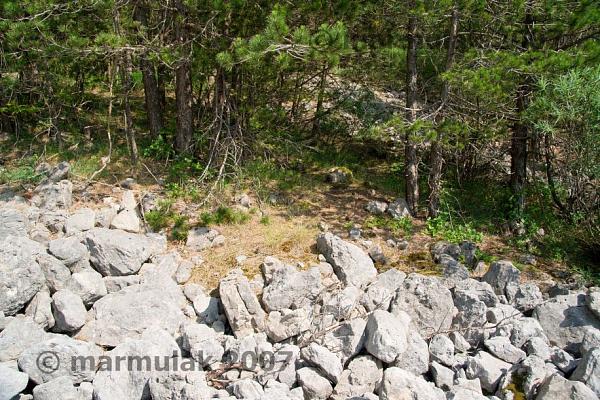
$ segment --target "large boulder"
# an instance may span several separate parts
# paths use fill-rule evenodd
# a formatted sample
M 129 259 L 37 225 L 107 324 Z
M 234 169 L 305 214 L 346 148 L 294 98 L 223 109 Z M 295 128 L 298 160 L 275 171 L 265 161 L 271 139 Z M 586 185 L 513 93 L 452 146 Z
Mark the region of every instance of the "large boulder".
M 118 230 L 112 230 L 104 228 L 96 228 L 89 231 L 86 236 L 85 242 L 90 253 L 90 261 L 96 270 L 105 276 L 118 276 L 134 274 L 139 271 L 143 263 L 147 261 L 150 257 L 164 251 L 165 244 L 152 237 L 144 235 L 130 233 Z
M 17 316 L 9 322 L 0 334 L 0 362 L 10 361 L 18 359 L 22 352 L 39 342 L 46 340 L 51 335 L 44 331 L 40 325 L 39 325 L 30 317 Z
M 41 290 L 36 294 L 27 307 L 25 311 L 25 314 L 32 317 L 34 321 L 44 329 L 51 329 L 55 324 L 55 319 L 53 315 L 51 306 L 52 302 L 49 292 L 45 290 Z
M 409 320 L 398 318 L 394 315 L 386 311 L 380 310 L 376 310 L 369 316 L 366 327 L 366 339 L 365 346 L 367 351 L 372 355 L 382 361 L 388 363 L 392 362 L 407 349 L 407 337 Z
M 28 221 L 27 216 L 23 213 L 13 208 L 2 208 L 0 211 L 0 241 L 1 241 L 10 235 L 19 236 L 27 236 L 28 225 Z
M 40 266 L 44 274 L 46 281 L 46 283 L 51 293 L 53 293 L 61 289 L 65 288 L 71 276 L 70 270 L 58 259 L 48 254 L 45 254 L 37 256 L 36 260 Z
M 406 370 L 416 375 L 421 375 L 427 372 L 429 368 L 430 355 L 427 342 L 422 338 L 419 332 L 414 329 L 411 329 L 408 334 L 407 339 L 407 348 L 396 360 L 393 364 L 393 366 Z
M 52 296 L 52 309 L 55 321 L 54 330 L 58 332 L 74 332 L 83 326 L 86 322 L 87 312 L 82 300 L 79 296 L 67 289 L 61 289 Z
M 33 204 L 42 209 L 53 211 L 63 209 L 68 209 L 72 204 L 72 196 L 73 184 L 67 180 L 62 180 L 58 182 L 45 181 L 41 183 L 34 191 L 34 195 L 31 200 Z
M 71 266 L 81 261 L 89 259 L 89 252 L 85 245 L 81 243 L 81 239 L 76 236 L 69 237 L 56 239 L 49 242 L 49 252 L 55 257 L 63 262 L 66 266 Z
M 92 209 L 86 208 L 81 208 L 74 212 L 65 222 L 65 226 L 64 228 L 67 235 L 70 236 L 75 234 L 79 232 L 86 231 L 94 228 L 96 218 L 95 213 Z
M 467 359 L 466 372 L 467 378 L 472 379 L 479 378 L 483 389 L 491 393 L 495 392 L 498 385 L 501 379 L 511 368 L 511 364 L 494 357 L 488 353 L 480 350 L 476 355 Z
M 585 335 L 587 326 L 596 329 L 600 329 L 600 321 L 591 311 L 586 305 L 586 297 L 585 293 L 574 293 L 563 296 L 557 296 L 542 304 L 536 307 L 533 312 L 533 317 L 537 319 L 551 343 L 574 354 L 579 354 L 580 350 L 579 348 Z
M 93 344 L 73 339 L 67 336 L 54 334 L 48 339 L 33 345 L 23 352 L 18 360 L 19 368 L 28 374 L 31 380 L 37 384 L 45 383 L 62 376 L 68 376 L 76 383 L 92 380 L 96 372 L 96 364 L 102 354 L 102 350 Z
M 104 346 L 116 346 L 128 339 L 138 339 L 145 330 L 152 326 L 163 328 L 173 335 L 185 318 L 181 310 L 187 303 L 179 287 L 172 281 L 165 281 L 162 285 L 154 284 L 143 284 L 128 286 L 117 292 L 111 293 L 96 301 L 89 312 L 88 321 L 77 335 L 78 338 Z
M 496 294 L 500 295 L 504 294 L 505 289 L 508 284 L 519 284 L 520 280 L 520 271 L 509 261 L 497 261 L 492 263 L 489 269 L 483 277 L 483 280 L 491 285 Z
M 444 392 L 440 389 L 436 388 L 434 384 L 426 381 L 421 376 L 416 376 L 409 372 L 396 367 L 391 367 L 384 371 L 382 386 L 380 392 L 380 399 L 385 400 L 415 399 L 422 400 L 445 400 Z
M 319 373 L 316 369 L 308 367 L 297 370 L 297 378 L 299 385 L 303 388 L 305 397 L 306 400 L 326 400 L 331 396 L 333 389 L 329 381 Z
M 588 289 L 587 298 L 587 302 L 586 302 L 589 309 L 594 313 L 597 318 L 600 318 L 600 288 L 596 287 L 595 287 Z
M 33 400 L 52 400 L 56 399 L 67 400 L 84 400 L 81 394 L 75 386 L 71 378 L 67 376 L 63 376 L 37 386 L 33 390 Z
M 434 277 L 429 277 L 417 274 L 411 274 L 405 279 L 401 288 L 397 291 L 397 295 L 391 304 L 391 313 L 396 314 L 401 311 L 406 312 L 410 317 L 423 337 L 427 337 L 441 330 L 448 330 L 451 325 L 453 316 L 455 311 L 451 292 Z
M 27 374 L 4 365 L 0 364 L 0 400 L 9 400 L 19 398 L 18 396 L 27 386 L 29 379 Z
M 536 400 L 553 400 L 562 399 L 585 400 L 597 400 L 598 398 L 591 389 L 584 384 L 580 382 L 568 380 L 557 374 L 553 374 L 543 382 L 543 383 L 539 388 Z
M 289 266 L 279 262 L 265 262 L 263 265 L 263 273 L 267 278 L 267 286 L 263 289 L 262 302 L 267 312 L 274 311 L 280 311 L 284 309 L 293 309 L 298 308 L 307 302 L 315 300 L 322 290 L 321 277 L 319 267 L 314 267 L 306 271 L 298 271 L 295 267 Z
M 343 367 L 339 358 L 332 352 L 326 348 L 313 342 L 301 350 L 302 358 L 311 365 L 320 370 L 326 378 L 327 377 L 332 383 L 337 383 L 342 373 Z
M 406 277 L 406 274 L 396 269 L 391 269 L 378 275 L 375 281 L 371 283 L 360 300 L 361 305 L 365 307 L 367 311 L 372 311 L 376 309 L 385 310 L 385 311 L 389 310 L 390 304 L 395 295 L 397 289 L 401 287 Z
M 318 236 L 317 241 L 317 248 L 320 253 L 324 255 L 328 262 L 332 265 L 337 276 L 345 284 L 363 288 L 376 278 L 377 272 L 371 259 L 362 249 L 355 245 L 344 241 L 338 237 L 330 233 L 325 233 Z
M 366 321 L 360 318 L 357 318 L 350 321 L 343 322 L 333 329 L 327 331 L 322 340 L 322 345 L 338 355 L 341 359 L 343 363 L 360 353 L 364 346 L 366 337 L 365 333 Z
M 6 315 L 13 315 L 22 310 L 25 306 L 45 284 L 45 277 L 41 268 L 32 255 L 27 249 L 23 249 L 8 240 L 12 237 L 6 238 L 0 247 L 0 310 Z
M 73 274 L 67 283 L 67 288 L 80 297 L 86 306 L 91 306 L 93 303 L 107 294 L 107 289 L 105 283 L 101 274 L 92 269 L 87 269 Z
M 600 397 L 600 347 L 588 352 L 584 355 L 576 369 L 572 374 L 571 379 L 583 382 L 594 391 L 597 396 Z
M 333 392 L 332 399 L 337 400 L 344 400 L 368 393 L 372 393 L 378 390 L 383 377 L 383 370 L 382 363 L 374 357 L 367 355 L 355 357 L 350 363 L 347 368 L 343 371 Z
M 404 198 L 397 198 L 394 202 L 390 203 L 387 209 L 388 214 L 393 218 L 398 219 L 412 216 L 407 202 Z
M 220 281 L 219 290 L 221 300 L 229 323 L 236 337 L 243 337 L 252 333 L 264 331 L 265 325 L 266 315 L 250 285 L 249 281 L 243 274 L 241 270 L 237 269 L 229 273 L 229 275 Z

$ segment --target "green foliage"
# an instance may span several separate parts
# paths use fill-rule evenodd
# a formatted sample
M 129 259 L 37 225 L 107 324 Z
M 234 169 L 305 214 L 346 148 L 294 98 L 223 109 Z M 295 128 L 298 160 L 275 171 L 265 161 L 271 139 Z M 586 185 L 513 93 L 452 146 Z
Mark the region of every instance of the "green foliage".
M 470 223 L 463 223 L 457 222 L 456 217 L 449 213 L 442 212 L 437 217 L 428 219 L 426 225 L 427 233 L 433 237 L 442 239 L 452 243 L 459 243 L 466 240 L 478 243 L 483 240 L 483 234 L 475 229 Z
M 188 234 L 190 228 L 187 216 L 183 215 L 174 215 L 173 218 L 173 224 L 170 236 L 172 240 L 177 241 L 186 241 Z
M 260 220 L 260 223 L 263 225 L 267 226 L 271 224 L 271 220 L 269 216 L 267 215 L 263 215 Z
M 44 176 L 35 172 L 35 166 L 37 161 L 37 157 L 30 157 L 22 160 L 16 165 L 9 167 L 0 166 L 0 185 L 7 184 L 24 184 L 28 183 L 33 184 L 38 183 Z
M 366 229 L 372 229 L 376 228 L 388 230 L 395 235 L 400 235 L 408 237 L 412 235 L 414 230 L 412 218 L 408 217 L 404 217 L 396 219 L 386 216 L 373 215 L 375 216 L 370 216 L 364 221 L 363 226 Z
M 246 212 L 230 207 L 223 206 L 219 206 L 214 212 L 205 212 L 201 214 L 200 219 L 201 223 L 205 226 L 218 225 L 224 224 L 237 225 L 247 223 L 250 219 L 250 215 Z

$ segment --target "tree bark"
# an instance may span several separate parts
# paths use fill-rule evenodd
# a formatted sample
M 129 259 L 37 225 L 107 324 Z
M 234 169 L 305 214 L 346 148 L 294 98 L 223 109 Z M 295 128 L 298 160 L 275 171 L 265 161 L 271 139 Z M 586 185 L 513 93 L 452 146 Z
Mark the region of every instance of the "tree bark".
M 443 132 L 439 130 L 436 140 L 432 143 L 431 154 L 431 167 L 429 179 L 429 187 L 430 191 L 428 205 L 428 216 L 432 218 L 438 216 L 440 202 L 440 198 L 442 187 L 442 170 L 444 161 L 442 144 L 443 136 Z M 448 43 L 445 71 L 449 71 L 452 67 L 454 60 L 458 35 L 459 15 L 458 9 L 455 7 L 452 11 Z M 448 101 L 449 93 L 449 85 L 448 81 L 444 81 L 441 93 L 441 103 L 440 107 L 443 108 Z
M 417 31 L 418 23 L 414 1 L 410 1 L 409 13 L 411 13 L 408 20 L 407 31 L 407 58 L 406 62 L 407 66 L 406 77 L 406 115 L 407 121 L 411 124 L 415 122 L 417 118 Z M 405 184 L 406 200 L 409 208 L 412 214 L 416 216 L 419 199 L 418 174 L 418 161 L 417 146 L 411 137 L 411 132 L 409 128 L 405 136 Z
M 176 35 L 182 49 L 182 57 L 177 66 L 175 74 L 176 82 L 176 98 L 177 120 L 175 147 L 179 154 L 189 152 L 192 144 L 193 132 L 193 114 L 192 110 L 193 96 L 193 92 L 191 76 L 191 47 L 185 25 L 185 20 L 176 20 Z M 175 18 L 186 18 L 180 15 Z
M 516 106 L 518 114 L 517 121 L 514 125 L 512 130 L 511 147 L 511 175 L 510 184 L 514 200 L 513 219 L 512 223 L 518 223 L 523 213 L 525 206 L 525 197 L 524 192 L 527 175 L 528 142 L 529 134 L 528 126 L 520 119 L 521 115 L 526 109 L 528 104 L 531 87 L 526 77 L 517 89 Z M 532 12 L 533 0 L 527 0 L 525 5 L 524 34 L 522 44 L 525 52 L 530 50 L 533 44 L 533 16 Z
M 123 110 L 124 122 L 124 127 L 132 164 L 137 164 L 138 158 L 138 152 L 135 134 L 132 127 L 132 121 L 130 101 L 130 94 L 133 88 L 132 77 L 132 64 L 131 55 L 129 52 L 125 52 L 122 57 L 122 64 L 121 69 L 122 75 L 123 97 L 124 106 Z
M 148 58 L 146 54 L 140 55 L 140 69 L 142 73 L 144 87 L 145 101 L 145 106 L 147 117 L 148 126 L 152 137 L 158 137 L 162 128 L 162 109 L 158 85 L 155 73 L 155 68 L 153 64 Z M 134 17 L 143 27 L 148 27 L 148 8 L 144 1 L 140 1 L 137 5 L 134 13 Z

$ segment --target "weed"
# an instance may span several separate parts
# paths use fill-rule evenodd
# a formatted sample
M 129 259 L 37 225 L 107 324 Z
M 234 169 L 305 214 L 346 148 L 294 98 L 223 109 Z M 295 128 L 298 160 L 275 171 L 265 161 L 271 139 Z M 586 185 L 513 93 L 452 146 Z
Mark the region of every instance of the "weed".
M 227 224 L 235 225 L 247 223 L 251 216 L 247 213 L 230 207 L 223 206 L 219 206 L 215 212 L 205 212 L 201 214 L 200 219 L 204 226 Z
M 374 228 L 386 229 L 397 235 L 411 236 L 414 229 L 412 219 L 409 217 L 403 217 L 399 219 L 395 219 L 390 217 L 384 216 L 369 216 L 365 221 L 363 225 L 364 229 L 376 229 Z
M 427 233 L 433 237 L 440 238 L 452 243 L 459 243 L 463 241 L 481 242 L 483 239 L 483 234 L 475 229 L 472 224 L 468 222 L 464 223 L 457 223 L 450 213 L 440 213 L 437 217 L 428 219 L 426 225 Z
M 37 159 L 34 157 L 29 157 L 19 162 L 15 167 L 8 169 L 9 168 L 0 167 L 0 184 L 21 183 L 36 183 L 40 181 L 43 176 L 35 172 L 35 166 Z
M 270 225 L 271 221 L 269 216 L 267 215 L 265 215 L 261 217 L 260 222 L 261 224 L 266 226 L 269 225 Z
M 173 217 L 173 226 L 171 232 L 171 236 L 172 240 L 177 241 L 185 241 L 187 238 L 189 229 L 190 229 L 188 217 L 184 215 L 177 215 Z

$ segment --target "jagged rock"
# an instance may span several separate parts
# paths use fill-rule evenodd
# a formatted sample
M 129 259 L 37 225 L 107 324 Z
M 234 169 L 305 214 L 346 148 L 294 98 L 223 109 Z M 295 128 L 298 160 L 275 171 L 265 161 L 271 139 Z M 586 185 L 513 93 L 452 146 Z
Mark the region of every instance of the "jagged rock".
M 356 227 L 352 227 L 348 232 L 348 238 L 355 241 L 360 239 L 362 235 L 362 231 L 360 228 Z
M 108 293 L 105 283 L 101 274 L 92 269 L 88 269 L 72 274 L 72 275 L 66 286 L 69 290 L 78 295 L 83 301 L 86 306 L 91 306 L 96 301 L 104 296 Z
M 72 196 L 73 184 L 67 180 L 63 180 L 59 182 L 42 182 L 39 186 L 35 188 L 34 195 L 31 201 L 35 205 L 40 208 L 47 210 L 54 211 L 62 209 L 68 209 L 72 204 Z
M 51 167 L 47 173 L 47 180 L 51 182 L 58 182 L 68 178 L 70 171 L 71 166 L 67 161 L 63 161 L 53 167 Z
M 486 314 L 486 318 L 489 323 L 494 324 L 506 325 L 518 320 L 522 317 L 522 314 L 516 309 L 513 306 L 505 304 L 498 304 L 495 306 L 487 309 Z
M 48 338 L 50 334 L 47 333 L 30 317 L 17 316 L 7 323 L 6 327 L 0 333 L 0 362 L 15 360 L 19 358 L 23 351 L 36 344 Z
M 41 268 L 45 277 L 47 285 L 51 293 L 53 293 L 61 289 L 66 288 L 67 283 L 71 277 L 71 272 L 63 263 L 56 258 L 48 254 L 37 255 L 36 260 Z
M 298 335 L 310 328 L 311 321 L 305 309 L 300 309 L 292 310 L 286 309 L 288 310 L 272 311 L 268 316 L 266 322 L 266 332 L 270 339 L 275 342 L 279 342 L 291 337 Z
M 489 400 L 491 399 L 475 391 L 471 390 L 467 388 L 459 387 L 453 387 L 450 391 L 446 393 L 447 400 Z
M 349 183 L 352 179 L 352 173 L 348 170 L 344 168 L 333 168 L 327 173 L 326 177 L 326 181 L 334 185 L 345 185 Z
M 434 277 L 429 277 L 417 274 L 411 274 L 405 279 L 401 288 L 397 291 L 397 295 L 391 304 L 391 312 L 396 315 L 398 311 L 404 311 L 408 313 L 422 336 L 425 337 L 440 330 L 448 330 L 451 325 L 454 312 L 454 306 L 451 292 L 445 287 Z
M 53 335 L 49 338 L 35 344 L 25 350 L 18 359 L 18 364 L 20 369 L 28 374 L 31 380 L 37 384 L 45 383 L 62 376 L 67 376 L 71 378 L 75 384 L 85 381 L 91 381 L 96 373 L 93 362 L 97 362 L 102 352 L 97 346 L 89 343 L 73 339 L 64 335 Z
M 483 280 L 491 285 L 496 294 L 500 295 L 504 294 L 505 289 L 508 284 L 519 284 L 520 280 L 520 272 L 510 261 L 497 261 L 492 263 L 489 269 L 483 277 Z
M 33 227 L 29 230 L 29 237 L 33 240 L 37 242 L 46 246 L 50 239 L 51 233 L 49 229 L 43 224 L 39 223 L 35 223 Z
M 7 400 L 15 399 L 27 386 L 29 378 L 27 374 L 0 364 L 0 399 Z
M 175 281 L 179 284 L 184 284 L 191 278 L 194 265 L 192 262 L 186 261 L 182 261 L 179 265 L 173 277 Z
M 318 267 L 314 267 L 306 271 L 297 271 L 294 267 L 276 263 L 271 267 L 268 266 L 272 264 L 263 264 L 263 274 L 269 277 L 267 284 L 263 291 L 262 298 L 262 302 L 267 312 L 274 311 L 280 311 L 286 309 L 294 309 L 299 308 L 308 302 L 313 302 L 323 289 L 321 282 L 321 275 Z
M 34 321 L 44 329 L 51 329 L 55 324 L 55 320 L 52 311 L 51 305 L 52 301 L 49 292 L 42 290 L 36 294 L 27 307 L 25 311 L 25 314 L 32 317 Z
M 536 307 L 533 312 L 533 317 L 537 319 L 551 343 L 556 345 L 575 355 L 579 354 L 579 348 L 586 332 L 585 327 L 590 327 L 596 329 L 600 329 L 600 322 L 585 304 L 586 297 L 584 293 L 576 293 L 564 296 L 558 296 Z
M 63 232 L 65 222 L 68 216 L 67 212 L 63 210 L 59 210 L 49 211 L 49 210 L 40 215 L 39 222 L 48 228 L 51 232 L 55 233 L 59 232 Z
M 28 221 L 27 216 L 15 209 L 11 208 L 2 208 L 0 211 L 0 241 L 1 241 L 10 235 L 17 236 L 27 236 Z
M 301 350 L 302 358 L 312 366 L 319 369 L 324 375 L 326 377 L 335 384 L 337 383 L 342 373 L 343 369 L 340 359 L 332 352 L 326 348 L 315 343 L 311 343 L 306 347 Z
M 103 278 L 108 294 L 109 293 L 117 292 L 122 289 L 129 286 L 140 284 L 140 275 L 129 275 L 127 276 L 108 276 Z
M 396 269 L 391 269 L 378 275 L 375 281 L 371 283 L 359 302 L 369 311 L 380 309 L 385 311 L 389 310 L 390 304 L 395 295 L 397 289 L 402 286 L 403 281 L 406 278 L 406 274 Z
M 468 357 L 466 368 L 466 376 L 470 379 L 479 378 L 483 389 L 491 393 L 495 392 L 499 382 L 502 377 L 511 367 L 511 365 L 501 360 L 494 357 L 488 353 L 480 350 L 474 357 Z
M 388 262 L 387 258 L 383 252 L 382 247 L 378 245 L 374 245 L 369 248 L 368 253 L 371 258 L 376 265 L 384 265 Z
M 408 334 L 407 339 L 407 348 L 396 360 L 393 364 L 394 366 L 410 372 L 416 375 L 421 375 L 427 372 L 429 368 L 429 362 L 430 358 L 428 345 L 427 343 L 416 330 L 411 329 Z
M 460 246 L 462 254 L 464 261 L 468 267 L 472 268 L 476 266 L 477 262 L 477 245 L 474 243 L 466 240 L 461 242 Z
M 125 209 L 112 218 L 109 228 L 122 230 L 127 232 L 136 233 L 141 232 L 141 222 L 135 210 Z
M 285 344 L 280 347 L 273 353 L 272 362 L 272 368 L 266 369 L 259 372 L 258 378 L 261 383 L 265 383 L 271 379 L 276 379 L 290 388 L 296 383 L 296 363 L 299 357 L 300 351 L 299 347 L 289 344 Z
M 366 322 L 360 318 L 355 319 L 342 323 L 336 328 L 329 331 L 324 335 L 322 345 L 334 353 L 338 354 L 344 364 L 351 358 L 360 353 L 364 346 L 366 337 L 365 334 Z
M 221 280 L 219 287 L 220 298 L 224 308 L 227 318 L 235 336 L 239 338 L 257 332 L 264 331 L 265 327 L 266 314 L 262 308 L 247 279 L 243 274 L 241 270 L 237 269 L 230 272 L 228 276 Z
M 78 338 L 104 346 L 116 346 L 129 338 L 138 339 L 145 329 L 151 326 L 162 328 L 173 334 L 185 318 L 181 310 L 186 301 L 179 287 L 172 281 L 166 281 L 161 284 L 142 284 L 128 286 L 117 292 L 111 293 L 95 302 L 89 313 L 88 321 L 77 335 Z
M 539 357 L 543 360 L 546 361 L 550 360 L 552 352 L 550 347 L 544 339 L 539 337 L 533 337 L 528 340 L 525 346 L 527 355 L 534 355 Z
M 430 370 L 436 386 L 441 389 L 446 390 L 450 390 L 454 385 L 454 372 L 450 369 L 435 361 L 433 361 L 431 365 Z
M 397 198 L 394 202 L 390 203 L 387 209 L 387 213 L 393 218 L 398 219 L 405 217 L 410 217 L 411 213 L 406 200 L 402 198 Z
M 457 281 L 464 280 L 469 278 L 469 272 L 467 268 L 462 264 L 456 261 L 446 263 L 443 273 L 444 277 Z
M 365 206 L 365 210 L 370 213 L 376 215 L 384 215 L 388 208 L 388 204 L 386 202 L 378 201 L 371 201 Z
M 96 270 L 105 276 L 114 275 L 118 276 L 134 274 L 139 271 L 143 263 L 153 255 L 160 253 L 164 249 L 166 244 L 148 236 L 130 233 L 118 230 L 111 230 L 103 228 L 95 228 L 87 232 L 85 242 L 90 253 L 90 261 Z
M 70 236 L 79 232 L 86 231 L 91 229 L 95 227 L 96 218 L 95 213 L 92 209 L 86 208 L 81 208 L 71 215 L 65 222 L 65 231 L 68 236 Z
M 67 376 L 62 376 L 37 386 L 33 390 L 33 400 L 53 400 L 57 399 L 66 400 L 82 400 L 79 392 L 75 386 L 71 378 Z
M 202 321 L 208 324 L 211 324 L 219 318 L 219 299 L 210 296 L 205 293 L 202 287 L 198 285 L 190 284 L 198 287 L 193 292 L 187 289 L 193 286 L 187 285 L 184 286 L 184 292 L 188 298 L 192 303 L 195 312 L 200 319 Z
M 0 247 L 0 310 L 6 315 L 13 315 L 22 310 L 25 306 L 45 284 L 45 277 L 41 268 L 32 256 L 32 253 L 22 249 L 10 242 L 6 242 L 12 237 L 6 238 Z
M 596 396 L 600 397 L 600 347 L 587 352 L 583 357 L 571 377 L 572 380 L 580 381 L 586 384 L 589 388 L 593 390 Z
M 580 349 L 581 354 L 584 355 L 588 352 L 596 348 L 600 348 L 600 330 L 590 327 L 586 327 L 584 330 L 584 335 L 582 343 Z
M 23 253 L 28 256 L 35 258 L 40 255 L 46 254 L 46 247 L 26 237 L 16 236 L 10 235 L 2 241 L 2 247 L 9 252 L 14 253 Z
M 509 338 L 500 336 L 499 336 L 488 339 L 483 343 L 487 349 L 491 354 L 500 359 L 512 364 L 516 364 L 523 360 L 526 356 L 525 352 L 518 348 L 512 345 Z
M 367 393 L 372 393 L 379 389 L 383 376 L 383 368 L 380 361 L 373 357 L 368 355 L 363 355 L 355 358 L 350 362 L 347 368 L 341 374 L 337 384 L 334 389 L 332 399 L 337 400 L 344 400 Z
M 68 289 L 61 289 L 52 295 L 52 309 L 55 321 L 54 330 L 60 332 L 74 332 L 83 326 L 86 321 L 87 312 L 83 303 L 80 297 Z
M 200 363 L 203 367 L 212 364 L 216 362 L 220 362 L 225 351 L 217 338 L 217 333 L 206 325 L 194 323 L 186 323 L 181 327 L 182 343 L 182 348 L 190 354 L 193 359 Z
M 534 283 L 526 283 L 524 284 L 507 284 L 505 291 L 508 301 L 516 308 L 522 312 L 526 312 L 533 309 L 544 301 L 541 291 Z
M 201 251 L 208 248 L 217 246 L 213 243 L 219 235 L 219 231 L 205 227 L 199 227 L 197 228 L 191 229 L 188 233 L 186 244 L 186 247 L 194 251 Z
M 440 241 L 433 244 L 430 250 L 433 260 L 437 263 L 441 263 L 443 254 L 449 256 L 457 262 L 462 254 L 462 251 L 459 245 L 454 244 L 444 241 Z
M 85 245 L 81 243 L 79 238 L 73 235 L 72 237 L 55 239 L 49 242 L 49 252 L 55 257 L 63 262 L 67 266 L 71 266 L 83 260 L 89 259 L 89 253 Z
M 347 320 L 361 313 L 362 309 L 359 304 L 359 300 L 364 293 L 359 289 L 351 285 L 341 289 L 343 290 L 330 293 L 324 293 L 323 298 L 323 305 L 321 309 L 321 313 L 323 317 L 322 323 L 326 325 L 332 324 L 336 321 Z
M 391 367 L 384 371 L 382 386 L 380 392 L 381 400 L 413 399 L 434 400 L 445 400 L 445 396 L 443 391 L 437 388 L 430 382 L 425 381 L 422 377 L 413 375 L 411 373 L 396 367 Z
M 588 307 L 597 318 L 600 318 L 600 288 L 595 287 L 589 289 L 587 294 L 586 303 Z
M 365 346 L 367 351 L 372 355 L 384 362 L 389 363 L 393 361 L 407 349 L 407 339 L 408 323 L 407 323 L 389 312 L 381 310 L 376 310 L 369 316 L 366 327 L 366 337 Z
M 250 379 L 244 379 L 234 382 L 231 386 L 232 393 L 239 399 L 258 400 L 263 399 L 264 392 L 263 387 L 257 382 Z
M 551 354 L 550 358 L 553 364 L 564 373 L 567 374 L 571 373 L 577 366 L 577 362 L 570 354 L 563 350 L 556 347 L 554 347 Z
M 99 227 L 108 228 L 110 227 L 113 220 L 116 216 L 118 212 L 118 206 L 114 205 L 112 206 L 108 206 L 102 208 L 96 212 L 96 223 Z
M 430 357 L 432 361 L 436 361 L 442 364 L 450 367 L 455 364 L 455 359 L 454 354 L 455 350 L 454 345 L 451 339 L 447 336 L 443 334 L 439 334 L 434 336 L 433 336 L 429 344 L 429 349 Z
M 594 392 L 582 383 L 568 380 L 557 374 L 554 374 L 545 380 L 539 389 L 535 400 L 575 399 L 578 400 L 597 400 L 597 397 Z
M 362 289 L 376 278 L 377 272 L 371 259 L 365 252 L 355 245 L 344 241 L 338 237 L 330 233 L 319 234 L 317 241 L 317 248 L 320 253 L 324 255 L 327 261 L 332 265 L 337 276 L 346 285 L 352 285 Z
M 464 337 L 461 333 L 457 332 L 450 332 L 448 336 L 450 338 L 454 345 L 455 349 L 456 352 L 461 353 L 465 353 L 469 350 L 470 350 L 472 346 L 471 345 Z
M 333 389 L 330 383 L 326 378 L 319 374 L 315 368 L 305 367 L 297 370 L 297 380 L 299 384 L 303 389 L 306 400 L 323 400 L 327 399 L 331 396 Z
M 152 400 L 170 400 L 174 399 L 181 400 L 187 400 L 206 399 L 215 397 L 215 390 L 209 387 L 206 382 L 206 377 L 204 371 L 168 371 L 168 373 L 157 374 L 158 376 L 151 377 L 148 382 L 148 387 Z
M 131 190 L 127 190 L 123 192 L 121 199 L 120 206 L 121 210 L 135 210 L 137 207 L 137 199 L 136 201 L 135 193 Z
M 540 324 L 536 319 L 526 317 L 524 318 L 512 319 L 509 325 L 512 329 L 510 335 L 511 343 L 520 349 L 526 342 L 532 338 L 537 337 L 547 340 L 544 330 Z

